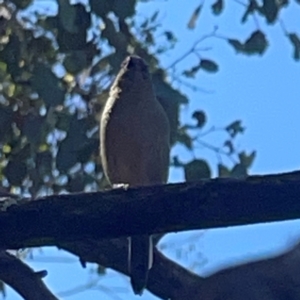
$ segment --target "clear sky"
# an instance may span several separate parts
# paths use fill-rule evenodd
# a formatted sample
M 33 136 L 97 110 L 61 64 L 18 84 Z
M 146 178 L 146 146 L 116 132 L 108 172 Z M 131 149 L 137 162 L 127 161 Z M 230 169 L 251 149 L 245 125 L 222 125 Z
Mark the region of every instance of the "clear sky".
M 300 165 L 300 103 L 299 99 L 300 91 L 300 65 L 292 59 L 292 46 L 284 35 L 280 26 L 266 27 L 265 22 L 261 19 L 258 26 L 267 33 L 270 44 L 268 51 L 263 57 L 237 55 L 224 39 L 208 39 L 203 46 L 212 48 L 202 55 L 216 61 L 221 70 L 216 74 L 199 73 L 196 79 L 191 83 L 212 93 L 194 92 L 182 85 L 181 90 L 189 96 L 191 103 L 182 109 L 182 119 L 186 121 L 195 109 L 202 109 L 207 113 L 208 119 L 207 129 L 214 125 L 223 126 L 240 118 L 246 127 L 246 133 L 238 139 L 239 149 L 248 151 L 257 150 L 257 155 L 250 174 L 263 174 L 285 172 L 299 169 Z M 273 224 L 191 232 L 168 235 L 162 242 L 163 252 L 178 262 L 200 274 L 207 274 L 225 265 L 232 264 L 254 257 L 260 257 L 282 250 L 299 236 L 299 220 Z M 244 8 L 233 1 L 226 1 L 226 12 L 220 17 L 215 17 L 209 12 L 212 1 L 206 1 L 195 30 L 187 30 L 187 24 L 193 11 L 199 4 L 199 0 L 179 1 L 166 1 L 160 0 L 138 5 L 138 15 L 142 18 L 159 9 L 162 29 L 174 31 L 179 41 L 174 50 L 161 57 L 161 63 L 165 68 L 191 47 L 195 41 L 211 31 L 216 24 L 219 28 L 218 35 L 225 37 L 245 39 L 257 28 L 255 23 L 251 20 L 243 26 L 239 23 Z M 37 270 L 47 269 L 49 273 L 45 281 L 54 293 L 64 299 L 80 300 L 100 297 L 104 300 L 109 299 L 134 299 L 127 278 L 112 271 L 100 278 L 91 272 L 92 264 L 87 271 L 82 269 L 77 258 L 53 248 L 34 250 L 33 260 L 28 259 L 29 264 Z M 295 4 L 291 9 L 282 11 L 281 17 L 287 30 L 293 32 L 300 28 L 300 6 Z M 195 157 L 208 159 L 212 168 L 216 168 L 216 156 L 210 151 L 199 147 Z M 185 161 L 191 160 L 194 154 L 188 152 L 182 147 L 176 147 L 174 151 Z M 170 181 L 183 181 L 182 171 L 171 170 Z M 187 68 L 196 63 L 196 58 L 192 56 L 181 62 L 180 68 Z M 218 145 L 223 141 L 218 135 L 213 135 L 207 140 Z M 7 300 L 22 299 L 9 289 Z M 147 292 L 143 296 L 135 298 L 149 300 L 156 298 Z M 97 283 L 94 288 L 85 291 L 85 285 L 92 282 Z M 74 291 L 69 297 L 59 292 Z M 50 2 L 44 1 L 44 5 Z

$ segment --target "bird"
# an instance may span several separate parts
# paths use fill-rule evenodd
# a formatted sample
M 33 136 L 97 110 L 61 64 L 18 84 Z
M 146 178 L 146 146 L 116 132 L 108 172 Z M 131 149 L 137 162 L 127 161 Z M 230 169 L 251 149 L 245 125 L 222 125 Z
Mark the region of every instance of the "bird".
M 165 111 L 156 97 L 148 65 L 140 56 L 130 55 L 124 60 L 116 77 L 110 89 L 109 96 L 104 106 L 100 122 L 100 153 L 103 171 L 111 186 L 125 185 L 131 187 L 147 186 L 167 183 L 168 178 L 170 147 L 170 125 Z M 152 237 L 148 235 L 136 235 L 128 238 L 129 245 L 128 262 L 128 270 L 134 294 L 141 295 L 147 285 L 148 273 L 153 263 L 153 252 Z

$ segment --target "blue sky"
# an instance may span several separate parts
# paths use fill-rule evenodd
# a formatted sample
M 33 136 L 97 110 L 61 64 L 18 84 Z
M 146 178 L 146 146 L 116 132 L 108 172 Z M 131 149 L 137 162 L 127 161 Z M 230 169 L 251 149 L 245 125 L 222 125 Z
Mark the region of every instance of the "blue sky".
M 207 129 L 214 125 L 223 126 L 237 119 L 241 119 L 246 128 L 245 134 L 239 137 L 237 144 L 240 150 L 257 151 L 257 157 L 251 169 L 251 174 L 263 174 L 285 172 L 299 169 L 300 165 L 300 103 L 299 99 L 300 93 L 300 65 L 292 59 L 292 47 L 278 24 L 268 28 L 263 20 L 259 20 L 259 27 L 266 32 L 270 43 L 267 53 L 262 57 L 237 55 L 224 39 L 208 39 L 202 46 L 211 47 L 210 51 L 203 52 L 203 56 L 214 60 L 219 64 L 220 70 L 217 74 L 208 74 L 201 71 L 191 83 L 212 93 L 194 92 L 185 87 L 181 87 L 182 91 L 187 94 L 191 101 L 189 105 L 182 108 L 182 120 L 189 120 L 191 113 L 196 109 L 202 109 L 207 113 L 208 119 Z M 161 243 L 164 253 L 181 264 L 200 274 L 207 274 L 223 266 L 246 260 L 252 257 L 258 258 L 284 249 L 299 236 L 299 220 L 265 225 L 248 226 L 225 229 L 198 231 L 168 235 Z M 138 5 L 138 13 L 141 18 L 149 15 L 156 10 L 160 10 L 159 19 L 163 29 L 175 31 L 178 42 L 174 50 L 161 57 L 161 64 L 166 67 L 191 47 L 195 41 L 211 31 L 216 24 L 219 28 L 218 34 L 224 37 L 246 39 L 257 27 L 252 20 L 242 26 L 239 22 L 244 8 L 233 1 L 226 1 L 226 11 L 221 17 L 214 17 L 210 12 L 210 4 L 215 1 L 206 1 L 195 30 L 188 30 L 186 26 L 195 7 L 199 5 L 199 0 L 180 1 L 175 2 L 161 0 Z M 34 250 L 34 259 L 28 259 L 29 264 L 37 270 L 47 269 L 49 274 L 45 280 L 51 290 L 59 296 L 59 292 L 80 288 L 94 280 L 98 283 L 97 287 L 83 292 L 75 293 L 68 297 L 61 295 L 62 299 L 78 300 L 99 297 L 103 299 L 134 299 L 127 278 L 112 271 L 101 278 L 91 272 L 92 264 L 87 271 L 82 269 L 76 257 L 54 248 Z M 193 154 L 178 146 L 173 151 L 179 154 L 184 161 L 189 161 L 194 157 L 208 159 L 212 168 L 216 168 L 217 161 L 214 153 L 206 149 L 200 148 Z M 295 4 L 291 9 L 282 11 L 281 17 L 288 31 L 300 31 L 300 6 Z M 196 57 L 191 56 L 180 63 L 179 68 L 187 68 L 197 63 Z M 176 182 L 184 179 L 181 171 L 171 169 L 170 181 Z M 217 145 L 224 140 L 218 135 L 212 135 L 207 140 Z M 22 299 L 9 289 L 7 300 Z M 156 298 L 147 292 L 140 299 L 150 300 Z M 48 1 L 37 1 L 46 5 Z

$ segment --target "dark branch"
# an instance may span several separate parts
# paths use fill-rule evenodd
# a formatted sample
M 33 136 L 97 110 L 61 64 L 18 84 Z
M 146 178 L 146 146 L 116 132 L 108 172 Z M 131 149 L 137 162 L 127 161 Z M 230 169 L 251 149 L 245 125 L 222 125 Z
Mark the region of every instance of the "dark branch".
M 257 299 L 264 300 L 300 300 L 300 245 L 298 241 L 298 244 L 294 246 L 284 253 L 271 257 L 252 262 L 245 263 L 237 266 L 230 267 L 220 271 L 213 275 L 199 282 L 199 287 L 190 292 L 192 296 L 187 299 L 194 300 L 201 299 L 205 300 L 228 299 L 232 300 L 249 299 L 253 300 Z
M 83 241 L 87 239 L 113 238 L 137 234 L 156 233 L 231 226 L 300 218 L 300 172 L 295 172 L 278 175 L 258 176 L 252 176 L 245 180 L 217 179 L 193 183 L 172 184 L 161 186 L 146 187 L 126 190 L 121 189 L 105 192 L 64 195 L 54 195 L 31 201 L 21 201 L 19 205 L 11 205 L 4 211 L 0 213 L 0 246 L 8 249 L 35 246 L 56 245 L 61 242 Z
M 46 287 L 38 273 L 36 273 L 24 263 L 14 256 L 2 250 L 0 253 L 0 279 L 9 285 L 23 297 L 27 300 L 38 300 L 42 299 L 47 300 L 58 300 Z
M 189 271 L 167 258 L 156 249 L 154 251 L 154 263 L 149 273 L 147 288 L 153 294 L 162 299 L 170 299 L 175 300 L 190 299 L 190 291 L 193 291 L 199 288 L 203 280 L 195 274 Z M 117 239 L 95 241 L 90 240 L 83 242 L 71 243 L 67 244 L 65 243 L 58 246 L 80 257 L 82 261 L 97 263 L 105 267 L 111 268 L 128 276 L 128 267 L 127 263 L 128 249 L 128 243 L 127 238 L 123 238 Z
M 5 209 L 10 201 L 3 201 L 0 216 L 0 245 L 9 248 L 50 245 L 56 245 L 79 256 L 82 261 L 95 262 L 127 274 L 127 243 L 126 238 L 105 240 L 98 238 L 105 237 L 126 236 L 131 234 L 176 231 L 200 228 L 209 228 L 269 221 L 293 219 L 300 216 L 300 172 L 279 175 L 250 177 L 246 180 L 217 179 L 198 183 L 191 183 L 123 190 L 115 190 L 110 192 L 54 196 L 50 196 L 34 201 L 24 199 L 18 202 L 12 200 L 14 204 Z M 211 292 L 210 284 L 215 280 L 205 280 L 186 270 L 162 255 L 159 251 L 155 250 L 155 263 L 150 272 L 148 290 L 163 299 L 198 299 L 207 295 Z

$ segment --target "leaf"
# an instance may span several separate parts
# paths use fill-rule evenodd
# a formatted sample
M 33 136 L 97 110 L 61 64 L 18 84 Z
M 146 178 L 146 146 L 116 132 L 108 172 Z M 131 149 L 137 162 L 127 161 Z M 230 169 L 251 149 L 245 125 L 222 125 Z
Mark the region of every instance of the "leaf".
M 155 92 L 160 103 L 163 107 L 168 117 L 170 123 L 171 133 L 171 146 L 177 139 L 177 135 L 179 124 L 179 114 L 180 104 L 188 104 L 188 98 L 179 91 L 175 89 L 169 82 L 167 82 L 164 76 L 164 72 L 159 69 L 154 73 L 152 75 L 152 79 L 154 86 Z
M 187 27 L 190 29 L 194 29 L 196 25 L 196 22 L 199 16 L 202 9 L 203 4 L 200 4 L 194 11 L 188 23 Z
M 59 21 L 60 23 L 58 16 L 50 16 L 46 17 L 45 15 L 45 19 L 40 19 L 38 20 L 38 24 L 46 30 L 54 31 L 55 29 L 59 27 Z
M 90 75 L 93 76 L 98 73 L 101 72 L 105 71 L 105 70 L 109 69 L 110 65 L 109 64 L 109 57 L 114 56 L 114 54 L 110 54 L 109 56 L 105 56 L 98 61 L 98 62 L 94 64 L 92 68 L 91 67 Z
M 289 4 L 289 0 L 281 0 L 277 1 L 277 4 L 279 8 L 283 7 L 287 7 Z
M 225 166 L 222 164 L 218 164 L 218 177 L 225 178 L 226 178 L 230 177 L 231 173 L 229 169 Z
M 58 78 L 54 74 L 49 67 L 41 63 L 37 63 L 34 68 L 33 75 L 31 79 L 31 83 L 33 88 L 39 95 L 44 101 L 47 106 L 55 106 L 63 104 L 65 95 L 64 92 L 60 86 L 60 82 Z
M 87 62 L 86 55 L 85 51 L 79 50 L 77 51 L 71 51 L 71 53 L 67 54 L 64 60 L 63 65 L 68 73 L 75 74 L 77 74 L 87 67 Z
M 242 164 L 239 163 L 235 165 L 231 171 L 230 176 L 230 177 L 235 178 L 242 179 L 247 177 L 248 176 L 247 172 L 247 168 Z
M 71 33 L 77 33 L 78 31 L 77 25 L 76 27 L 75 25 L 76 15 L 76 11 L 75 6 L 72 5 L 68 2 L 70 1 L 58 1 L 59 6 L 58 9 L 58 17 L 60 22 L 61 28 L 62 29 L 67 31 Z
M 174 42 L 176 41 L 176 37 L 174 36 L 173 32 L 169 31 L 165 31 L 164 34 L 165 35 L 167 40 L 170 42 Z
M 72 193 L 80 192 L 84 191 L 85 182 L 84 181 L 84 176 L 81 174 L 77 174 L 74 176 L 68 176 L 67 190 Z
M 248 156 L 245 152 L 240 152 L 239 155 L 239 159 L 241 164 L 247 169 L 252 165 L 254 160 L 256 156 L 256 151 L 251 152 Z
M 48 59 L 56 59 L 57 52 L 55 51 L 58 51 L 54 48 L 53 43 L 48 37 L 44 36 L 40 36 L 40 37 L 30 40 L 27 45 L 28 49 L 28 51 L 33 55 L 46 57 L 44 58 Z
M 214 62 L 210 60 L 205 59 L 201 59 L 199 63 L 191 68 L 191 69 L 183 71 L 182 74 L 188 78 L 194 78 L 197 73 L 200 69 L 202 69 L 208 72 L 214 73 L 218 71 L 218 65 Z
M 253 14 L 255 12 L 260 10 L 260 8 L 256 1 L 257 0 L 250 0 L 246 10 L 242 18 L 241 22 L 244 23 L 247 21 L 249 15 Z
M 201 68 L 199 63 L 197 66 L 195 66 L 188 70 L 183 71 L 182 74 L 183 75 L 187 77 L 188 78 L 194 78 L 196 74 L 200 69 Z
M 29 143 L 27 143 L 27 144 L 16 152 L 16 148 L 14 149 L 16 153 L 15 152 L 13 159 L 11 160 L 26 162 L 28 159 L 32 154 L 31 148 L 31 144 Z
M 28 7 L 28 6 L 32 4 L 33 0 L 11 0 L 11 2 L 15 4 L 18 9 L 24 9 Z
M 244 52 L 250 55 L 253 54 L 258 54 L 262 55 L 266 50 L 268 45 L 268 43 L 264 34 L 264 33 L 259 30 L 253 32 L 251 36 L 247 39 L 244 45 Z
M 211 7 L 214 14 L 216 15 L 220 15 L 224 7 L 224 3 L 223 0 L 217 0 Z
M 185 179 L 187 182 L 194 181 L 211 178 L 211 171 L 209 166 L 205 160 L 196 159 L 188 163 L 184 166 Z
M 91 24 L 91 18 L 90 13 L 87 12 L 84 5 L 78 4 L 72 5 L 66 1 L 59 1 L 59 12 L 58 10 L 59 25 L 57 39 L 61 51 L 72 50 L 82 50 L 86 44 L 87 34 L 87 30 Z
M 294 52 L 293 56 L 295 60 L 299 60 L 300 58 L 300 40 L 297 34 L 295 33 L 291 33 L 287 35 L 289 38 L 291 42 L 294 47 Z
M 9 133 L 12 132 L 13 116 L 13 112 L 11 108 L 9 107 L 5 107 L 1 105 L 0 106 L 0 143 L 3 143 L 4 140 Z
M 150 21 L 151 23 L 155 22 L 159 14 L 159 10 L 156 10 L 152 16 L 151 15 Z
M 1 280 L 0 281 L 0 293 L 2 294 L 2 298 L 5 299 L 6 299 L 7 294 L 6 290 L 6 286 L 4 282 Z
M 189 136 L 187 132 L 181 129 L 179 130 L 178 131 L 176 140 L 178 140 L 176 141 L 184 145 L 190 150 L 192 149 L 193 142 L 191 137 Z
M 265 15 L 267 22 L 270 24 L 274 23 L 278 16 L 279 9 L 278 8 L 277 0 L 263 0 L 263 5 L 260 10 L 261 13 Z
M 41 140 L 42 132 L 44 128 L 43 127 L 45 119 L 45 118 L 38 115 L 29 114 L 25 116 L 22 132 L 27 138 L 30 143 L 35 144 L 39 144 Z
M 178 157 L 179 156 L 174 156 L 172 160 L 172 163 L 173 167 L 183 167 L 184 165 L 180 160 Z
M 201 128 L 205 125 L 206 121 L 206 116 L 204 112 L 205 111 L 200 111 L 198 110 L 193 113 L 192 118 L 196 120 L 197 121 L 197 125 L 195 125 L 199 128 Z
M 126 48 L 128 45 L 127 40 L 125 36 L 122 32 L 118 31 L 114 22 L 109 18 L 105 18 L 104 20 L 105 26 L 103 30 L 102 31 L 102 36 L 107 39 L 107 40 L 111 46 L 115 47 L 115 48 L 122 53 L 122 57 L 124 58 L 124 51 L 126 54 Z M 120 65 L 118 62 L 118 70 Z
M 7 70 L 11 75 L 14 80 L 19 77 L 21 73 L 21 69 L 19 65 L 19 64 L 21 57 L 21 43 L 18 36 L 12 33 L 9 37 L 9 41 L 6 45 L 2 51 L 0 51 L 0 60 L 1 60 L 6 63 L 7 67 Z
M 242 121 L 240 120 L 236 120 L 238 121 L 235 121 L 230 124 L 225 128 L 228 133 L 229 133 L 232 138 L 233 138 L 239 133 L 243 133 L 245 129 L 242 125 Z
M 57 168 L 60 172 L 65 173 L 77 163 L 79 162 L 79 154 L 83 147 L 88 144 L 88 138 L 86 134 L 87 128 L 87 119 L 78 120 L 76 115 L 74 115 L 71 121 L 69 129 L 68 129 L 66 138 L 60 143 L 58 147 L 58 151 L 56 161 Z
M 19 160 L 10 160 L 4 169 L 4 174 L 6 177 L 10 185 L 15 186 L 20 186 L 25 178 L 27 174 L 27 167 L 25 163 Z
M 49 151 L 45 151 L 41 152 L 38 152 L 36 155 L 36 159 L 35 164 L 36 162 L 36 167 L 40 176 L 44 176 L 50 174 L 52 169 L 53 159 L 52 153 Z
M 229 154 L 232 154 L 234 152 L 234 148 L 233 144 L 231 140 L 227 140 L 224 142 L 224 146 L 227 147 L 228 147 L 229 151 Z
M 114 1 L 105 1 L 93 0 L 89 0 L 89 3 L 92 11 L 97 15 L 101 17 L 103 17 L 107 15 L 112 9 L 112 6 Z
M 99 144 L 99 140 L 97 139 L 90 139 L 86 140 L 85 144 L 81 145 L 80 149 L 78 151 L 78 156 L 77 154 L 78 160 L 78 162 L 83 163 L 85 163 L 89 161 L 93 153 L 97 156 L 100 154 L 98 154 Z
M 112 10 L 120 20 L 124 20 L 129 17 L 133 16 L 135 13 L 136 0 L 125 0 L 127 1 L 121 0 L 114 0 L 113 3 Z M 102 0 L 101 2 L 103 2 Z
M 244 44 L 239 41 L 240 40 L 233 39 L 229 39 L 227 40 L 230 45 L 232 45 L 237 52 L 244 52 L 245 48 L 244 50 Z
M 155 44 L 155 40 L 153 35 L 152 30 L 147 29 L 143 31 L 143 33 L 145 36 L 145 43 L 150 46 L 150 45 L 154 45 Z
M 70 124 L 73 116 L 68 112 L 66 111 L 56 111 L 54 114 L 55 124 L 55 128 L 66 132 L 69 130 Z
M 62 173 L 66 173 L 78 162 L 76 149 L 73 149 L 71 140 L 67 138 L 61 142 L 58 148 L 58 150 L 56 158 L 56 166 L 58 171 Z
M 227 40 L 229 44 L 233 46 L 237 52 L 240 52 L 249 55 L 258 54 L 262 55 L 266 50 L 268 45 L 268 42 L 263 32 L 262 32 L 258 30 L 254 32 L 253 32 L 249 38 L 247 39 L 245 43 L 241 43 L 241 42 L 235 39 L 229 39 Z
M 87 30 L 91 24 L 91 18 L 90 13 L 88 13 L 83 5 L 79 4 L 71 5 L 65 1 L 59 1 L 59 10 L 58 14 L 59 18 L 57 41 L 61 52 L 66 52 L 70 50 L 83 50 L 85 47 L 87 39 Z
M 96 273 L 99 275 L 103 276 L 103 275 L 107 274 L 107 270 L 106 267 L 105 267 L 101 265 L 97 264 L 97 269 Z
M 217 72 L 218 70 L 218 65 L 214 62 L 210 60 L 204 59 L 202 59 L 200 63 L 200 68 L 205 70 L 206 71 L 213 73 Z

